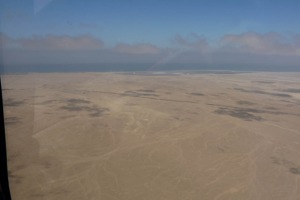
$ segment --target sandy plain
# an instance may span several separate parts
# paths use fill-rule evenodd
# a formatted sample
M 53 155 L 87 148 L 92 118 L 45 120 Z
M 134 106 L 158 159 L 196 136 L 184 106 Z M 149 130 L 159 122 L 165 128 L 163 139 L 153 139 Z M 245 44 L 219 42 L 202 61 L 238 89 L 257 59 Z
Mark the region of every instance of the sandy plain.
M 8 155 L 9 178 L 13 200 L 62 200 L 81 200 L 85 199 L 94 200 L 214 200 L 300 200 L 300 73 L 236 73 L 231 74 L 201 73 L 61 73 L 7 75 L 2 77 L 3 85 Z

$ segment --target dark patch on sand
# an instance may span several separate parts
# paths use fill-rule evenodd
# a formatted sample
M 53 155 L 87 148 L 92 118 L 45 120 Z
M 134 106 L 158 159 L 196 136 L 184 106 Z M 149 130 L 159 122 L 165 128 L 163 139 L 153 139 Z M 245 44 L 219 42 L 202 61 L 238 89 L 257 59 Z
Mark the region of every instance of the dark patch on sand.
M 72 105 L 68 104 L 70 105 L 63 106 L 60 108 L 68 111 L 81 111 L 86 109 L 90 107 L 84 106 Z
M 206 104 L 208 105 L 222 107 L 230 109 L 244 110 L 248 112 L 263 114 L 267 114 L 282 115 L 289 115 L 300 116 L 300 114 L 289 113 L 278 111 L 273 111 L 260 109 L 252 108 L 247 108 L 241 107 L 231 106 L 216 104 Z
M 8 160 L 9 161 L 14 161 L 16 158 L 17 160 L 20 155 L 20 153 L 18 152 L 16 153 L 14 153 L 10 155 L 9 154 L 7 158 Z
M 202 93 L 192 92 L 194 93 L 190 93 L 188 94 L 199 96 L 204 96 L 204 94 Z
M 281 159 L 273 156 L 271 158 L 273 164 L 275 164 L 285 166 L 291 166 L 295 164 L 293 163 L 292 162 L 285 159 Z
M 9 178 L 11 178 L 13 182 L 17 183 L 21 183 L 21 182 L 23 178 L 22 176 L 18 175 L 17 176 L 14 172 L 13 174 L 10 170 L 8 170 L 8 174 Z
M 134 93 L 134 90 L 133 93 L 130 91 L 129 91 L 122 93 L 111 92 L 101 91 L 88 91 L 90 92 L 94 92 L 106 94 L 122 96 L 126 96 L 138 98 L 144 99 L 148 99 L 152 100 L 161 101 L 173 102 L 180 103 L 192 103 L 194 104 L 199 102 L 193 101 L 184 100 L 172 99 L 159 98 L 155 98 L 156 96 L 152 97 L 157 94 L 152 94 L 152 96 L 148 95 L 142 95 L 138 93 Z M 159 96 L 158 94 L 157 96 Z
M 242 101 L 237 101 L 237 104 L 242 105 L 248 105 L 249 106 L 254 105 L 256 104 L 248 101 L 240 100 Z
M 280 166 L 286 167 L 290 170 L 288 171 L 293 174 L 298 175 L 300 174 L 300 166 L 298 166 L 294 163 L 290 161 L 284 159 L 280 159 L 276 157 L 271 157 L 272 163 L 278 165 L 282 165 Z
M 83 111 L 91 113 L 89 115 L 93 117 L 97 117 L 101 116 L 104 112 L 110 110 L 107 108 L 103 108 L 95 106 L 86 106 L 76 105 L 72 105 L 68 104 L 70 105 L 62 106 L 61 109 L 62 109 L 70 111 Z
M 139 92 L 145 92 L 154 93 L 155 91 L 156 90 L 145 89 L 142 89 L 138 90 L 135 91 Z
M 212 106 L 216 106 L 220 107 L 216 110 L 214 112 L 218 114 L 229 115 L 233 117 L 235 117 L 246 120 L 246 121 L 250 121 L 254 120 L 259 121 L 263 120 L 263 118 L 253 114 L 264 114 L 283 115 L 289 115 L 300 116 L 299 114 L 289 113 L 278 111 L 274 111 L 261 109 L 249 108 L 240 107 L 230 106 L 215 104 L 207 104 Z
M 16 107 L 24 104 L 25 103 L 24 100 L 16 100 L 11 98 L 7 98 L 9 99 L 4 100 L 4 106 Z
M 282 93 L 275 93 L 267 92 L 259 90 L 248 90 L 241 88 L 236 88 L 234 89 L 242 92 L 251 93 L 261 94 L 274 96 L 281 97 L 292 97 L 291 95 Z
M 292 88 L 288 88 L 290 89 L 286 89 L 280 90 L 284 92 L 295 93 L 300 93 L 300 89 Z
M 172 117 L 177 120 L 181 121 L 184 120 L 176 116 Z
M 253 114 L 247 109 L 239 108 L 235 109 L 223 107 L 221 107 L 214 111 L 214 113 L 215 113 L 223 115 L 227 115 L 238 118 L 242 119 L 246 121 L 259 121 L 263 120 L 263 118 L 259 116 Z
M 95 108 L 91 108 L 93 109 L 89 111 L 91 113 L 89 115 L 92 117 L 100 117 L 101 116 L 106 112 L 110 110 L 108 108 L 104 108 L 94 107 Z
M 272 84 L 276 82 L 273 81 L 252 81 L 252 82 L 257 83 L 268 84 Z
M 277 108 L 271 106 L 267 106 L 263 108 L 266 108 L 264 109 L 273 110 L 277 110 Z
M 86 100 L 81 99 L 69 98 L 71 99 L 67 99 L 67 102 L 73 104 L 83 104 L 81 103 L 87 104 L 91 102 Z
M 89 101 L 84 100 L 80 99 L 67 99 L 67 104 L 63 106 L 61 106 L 61 110 L 62 109 L 73 112 L 75 111 L 77 112 L 81 111 L 88 112 L 91 117 L 98 117 L 103 115 L 104 113 L 105 112 L 110 110 L 107 108 L 105 108 L 99 107 L 95 105 L 91 105 L 91 102 Z
M 20 122 L 20 118 L 16 117 L 6 117 L 5 120 L 4 119 L 6 125 L 15 124 Z
M 34 96 L 30 96 L 35 99 L 40 98 L 42 98 L 46 96 L 38 95 L 32 95 Z
M 159 97 L 159 95 L 151 93 L 143 93 L 135 91 L 126 91 L 121 95 L 126 96 L 139 97 L 143 96 L 158 97 Z
M 49 104 L 59 101 L 57 100 L 47 100 L 41 103 L 39 104 L 44 105 Z
M 296 175 L 300 174 L 300 167 L 292 167 L 288 170 L 293 174 L 298 174 Z
M 282 102 L 293 103 L 292 101 L 286 100 L 282 99 L 284 100 L 281 100 Z
M 188 113 L 191 113 L 189 114 L 197 115 L 200 113 L 196 112 L 192 112 L 194 111 Z

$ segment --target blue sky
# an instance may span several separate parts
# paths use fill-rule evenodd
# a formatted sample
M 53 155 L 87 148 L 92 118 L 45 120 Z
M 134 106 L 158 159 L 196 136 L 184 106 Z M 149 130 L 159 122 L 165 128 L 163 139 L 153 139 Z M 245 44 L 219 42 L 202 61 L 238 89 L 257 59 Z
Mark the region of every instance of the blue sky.
M 12 63 L 9 59 L 18 55 L 18 51 L 27 50 L 28 57 L 22 56 L 19 63 L 34 63 L 33 58 L 28 51 L 38 50 L 44 53 L 45 62 L 56 57 L 54 54 L 50 55 L 49 48 L 68 54 L 75 49 L 77 54 L 90 59 L 92 63 L 110 62 L 115 61 L 117 57 L 128 57 L 118 62 L 133 62 L 138 55 L 141 63 L 141 53 L 146 58 L 145 63 L 160 63 L 170 57 L 170 62 L 179 63 L 189 62 L 188 57 L 192 63 L 215 63 L 219 64 L 223 61 L 218 59 L 215 55 L 228 56 L 227 60 L 243 53 L 243 57 L 247 54 L 256 56 L 257 63 L 272 65 L 272 59 L 267 63 L 268 57 L 278 56 L 282 58 L 293 57 L 291 65 L 300 65 L 296 57 L 300 51 L 299 39 L 300 31 L 300 0 L 294 0 L 189 0 L 91 0 L 87 1 L 71 0 L 0 0 L 2 47 L 8 54 L 6 61 Z M 232 64 L 250 63 L 247 59 Z M 94 50 L 95 57 L 91 57 L 90 50 Z M 72 63 L 65 58 L 61 63 Z M 97 60 L 101 56 L 106 59 Z

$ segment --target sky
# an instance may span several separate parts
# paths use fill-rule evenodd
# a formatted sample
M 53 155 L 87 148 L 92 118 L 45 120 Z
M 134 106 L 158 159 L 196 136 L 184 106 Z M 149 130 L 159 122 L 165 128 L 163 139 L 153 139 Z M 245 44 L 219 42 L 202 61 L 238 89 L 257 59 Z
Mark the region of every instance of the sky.
M 48 70 L 74 66 L 81 68 L 93 66 L 93 69 L 114 66 L 124 67 L 135 66 L 135 69 L 144 69 L 157 70 L 174 67 L 182 69 L 195 68 L 219 69 L 217 68 L 254 69 L 264 68 L 286 70 L 293 69 L 300 70 L 300 0 L 169 0 L 91 0 L 87 1 L 79 0 L 0 0 L 0 41 L 3 65 L 9 67 L 26 70 L 30 66 L 41 69 Z

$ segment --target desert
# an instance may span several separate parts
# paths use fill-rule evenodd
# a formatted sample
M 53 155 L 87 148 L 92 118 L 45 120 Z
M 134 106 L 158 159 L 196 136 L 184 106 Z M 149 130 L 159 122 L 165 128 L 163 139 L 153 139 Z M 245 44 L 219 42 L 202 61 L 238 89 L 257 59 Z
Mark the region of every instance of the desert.
M 133 200 L 227 200 L 281 200 L 285 199 L 296 200 L 300 198 L 300 73 L 266 72 L 207 73 L 177 72 L 154 73 L 150 72 L 87 72 L 83 73 L 43 73 L 7 74 L 2 76 L 10 187 L 13 199 L 34 200 L 78 199 Z

